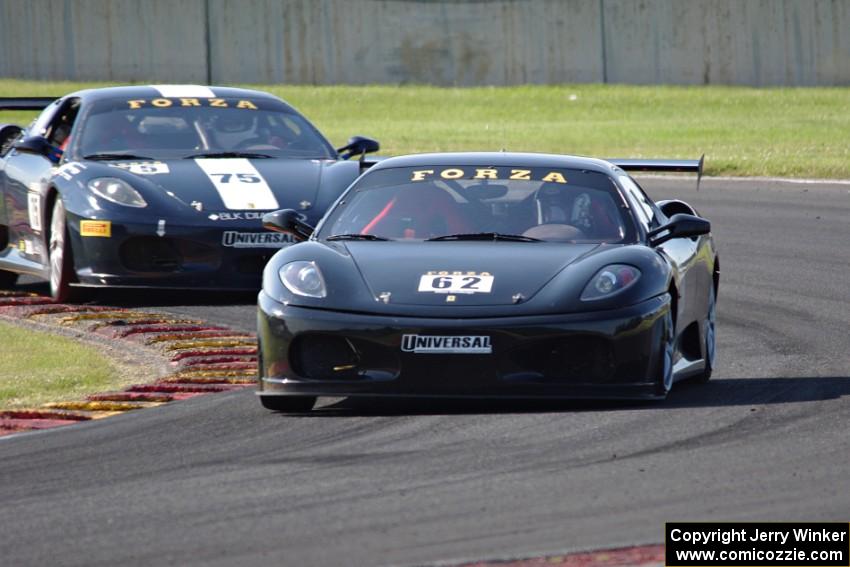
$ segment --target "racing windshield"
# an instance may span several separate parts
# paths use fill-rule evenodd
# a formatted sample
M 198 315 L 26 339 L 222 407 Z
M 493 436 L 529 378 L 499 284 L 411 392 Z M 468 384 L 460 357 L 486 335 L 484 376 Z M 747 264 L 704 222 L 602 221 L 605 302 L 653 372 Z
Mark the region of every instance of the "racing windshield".
M 149 100 L 110 99 L 94 102 L 80 119 L 75 131 L 77 139 L 71 141 L 71 148 L 77 156 L 104 159 L 123 154 L 155 159 L 194 157 L 216 154 L 226 158 L 228 153 L 236 157 L 280 157 L 332 159 L 337 155 L 330 145 L 307 120 L 275 100 L 243 98 L 160 98 Z
M 495 166 L 428 166 L 379 170 L 366 174 L 333 210 L 320 229 L 316 238 L 330 240 L 489 240 L 616 243 L 635 241 L 635 228 L 624 202 L 613 180 L 604 173 L 581 170 Z

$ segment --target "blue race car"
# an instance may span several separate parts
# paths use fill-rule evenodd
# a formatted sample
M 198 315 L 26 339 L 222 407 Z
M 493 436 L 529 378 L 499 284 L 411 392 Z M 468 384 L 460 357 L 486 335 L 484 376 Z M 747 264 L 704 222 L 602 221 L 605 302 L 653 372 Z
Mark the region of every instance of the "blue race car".
M 43 110 L 28 128 L 0 123 L 0 288 L 12 287 L 20 273 L 48 279 L 54 300 L 69 301 L 81 287 L 139 287 L 258 290 L 264 265 L 275 251 L 293 242 L 288 235 L 264 232 L 260 221 L 264 212 L 285 208 L 296 210 L 305 222 L 315 222 L 367 165 L 362 157 L 380 147 L 375 140 L 354 136 L 344 148 L 335 149 L 306 118 L 278 97 L 254 90 L 187 85 L 159 85 L 103 88 L 75 92 L 57 99 L 0 99 L 0 110 Z

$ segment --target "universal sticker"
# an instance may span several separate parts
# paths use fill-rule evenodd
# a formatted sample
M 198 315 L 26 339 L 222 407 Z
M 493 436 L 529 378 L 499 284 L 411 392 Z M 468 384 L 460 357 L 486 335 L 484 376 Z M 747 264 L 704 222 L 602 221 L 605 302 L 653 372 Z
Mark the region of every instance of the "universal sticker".
M 255 233 L 232 231 L 224 231 L 222 239 L 222 245 L 226 247 L 243 248 L 282 248 L 295 243 L 294 237 L 289 234 L 273 232 L 259 233 Z
M 491 336 L 435 336 L 427 335 L 407 334 L 402 337 L 401 351 L 419 354 L 492 354 Z
M 418 291 L 442 294 L 462 294 L 491 293 L 494 280 L 494 276 L 487 272 L 469 272 L 455 271 L 451 272 L 445 271 L 430 271 L 420 277 Z

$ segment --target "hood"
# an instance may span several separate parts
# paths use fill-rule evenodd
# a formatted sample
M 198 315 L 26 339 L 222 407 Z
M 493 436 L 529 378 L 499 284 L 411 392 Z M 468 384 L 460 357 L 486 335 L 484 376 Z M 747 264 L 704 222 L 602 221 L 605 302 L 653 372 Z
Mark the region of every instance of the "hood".
M 285 208 L 300 210 L 310 209 L 315 204 L 322 175 L 326 166 L 336 163 L 336 160 L 266 158 L 260 159 L 230 158 L 199 158 L 155 161 L 98 163 L 98 165 L 121 169 L 132 177 L 143 181 L 141 187 L 149 183 L 166 193 L 170 193 L 188 206 L 192 206 L 210 214 L 252 210 L 273 210 Z
M 565 267 L 593 251 L 599 244 L 484 242 L 452 242 L 346 242 L 346 247 L 375 298 L 389 291 L 391 304 L 434 306 L 444 306 L 448 303 L 467 306 L 508 305 L 529 300 Z

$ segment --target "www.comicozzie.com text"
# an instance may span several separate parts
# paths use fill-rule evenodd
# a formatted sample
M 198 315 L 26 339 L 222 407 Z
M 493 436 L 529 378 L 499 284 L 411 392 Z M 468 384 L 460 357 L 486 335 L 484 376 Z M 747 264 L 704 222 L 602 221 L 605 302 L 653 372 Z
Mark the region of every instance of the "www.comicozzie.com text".
M 847 532 L 824 529 L 816 530 L 809 528 L 766 530 L 757 528 L 749 529 L 745 528 L 719 529 L 707 531 L 693 531 L 676 528 L 670 532 L 670 539 L 677 542 L 682 541 L 697 544 L 701 543 L 712 544 L 720 543 L 726 545 L 733 542 L 776 542 L 785 545 L 793 535 L 793 542 L 841 542 L 846 541 Z

